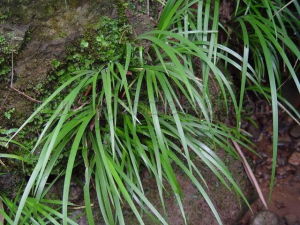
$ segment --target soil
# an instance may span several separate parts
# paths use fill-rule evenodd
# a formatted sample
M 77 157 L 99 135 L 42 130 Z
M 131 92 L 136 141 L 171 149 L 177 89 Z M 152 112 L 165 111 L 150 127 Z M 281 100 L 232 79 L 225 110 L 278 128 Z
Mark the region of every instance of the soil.
M 237 224 L 239 220 L 247 209 L 243 201 L 237 197 L 235 193 L 228 191 L 212 173 L 209 169 L 204 166 L 200 161 L 196 161 L 195 165 L 201 168 L 202 175 L 207 182 L 208 188 L 207 193 L 212 200 L 216 208 L 219 213 L 224 225 L 232 225 Z M 186 215 L 188 225 L 216 225 L 218 224 L 215 218 L 203 197 L 199 193 L 195 186 L 191 184 L 190 179 L 177 168 L 176 176 L 181 186 L 183 194 L 183 204 Z M 142 180 L 145 191 L 147 197 L 156 208 L 166 219 L 170 225 L 184 225 L 183 219 L 176 200 L 169 185 L 165 183 L 164 199 L 165 201 L 166 214 L 165 215 L 159 197 L 155 179 L 145 171 L 142 174 Z M 251 200 L 255 195 L 250 182 L 247 178 L 242 165 L 240 161 L 227 156 L 220 151 L 219 154 L 227 163 L 234 176 L 247 198 Z M 77 173 L 75 177 L 78 179 L 72 181 L 70 194 L 71 202 L 79 206 L 84 205 L 82 187 L 80 180 L 84 180 L 83 174 Z M 92 209 L 98 225 L 104 225 L 100 210 L 97 206 L 97 199 L 96 194 L 92 190 L 91 194 L 93 199 L 92 204 L 96 206 Z M 72 217 L 80 216 L 77 222 L 81 225 L 88 225 L 87 220 L 84 215 L 84 209 L 76 207 L 71 212 Z M 129 207 L 124 206 L 123 210 L 126 224 L 139 224 Z M 53 187 L 52 194 L 57 197 L 62 197 L 63 178 Z M 143 219 L 146 225 L 156 225 L 161 223 L 144 214 Z M 84 168 L 76 170 L 79 171 L 84 171 Z
M 300 150 L 300 125 L 295 122 L 282 110 L 279 115 L 279 134 L 278 153 L 276 177 L 276 182 L 271 197 L 268 202 L 268 210 L 276 216 L 278 222 L 274 224 L 282 225 L 296 225 L 300 224 Z M 256 104 L 256 110 L 252 117 L 257 123 L 257 127 L 249 124 L 244 128 L 253 134 L 253 140 L 257 146 L 257 151 L 261 157 L 248 153 L 248 158 L 254 169 L 255 175 L 259 183 L 265 198 L 268 199 L 270 191 L 269 187 L 271 171 L 272 155 L 272 116 L 269 105 L 265 102 L 261 101 Z M 252 203 L 253 214 L 249 210 L 240 221 L 239 224 L 243 225 L 254 224 L 255 218 L 260 217 L 260 212 L 266 210 L 259 199 L 258 199 Z M 294 98 L 297 94 L 286 93 L 287 96 L 291 95 L 293 97 L 292 101 L 296 109 L 300 110 L 300 98 Z M 267 220 L 261 220 L 261 225 L 273 224 L 272 223 Z M 294 92 L 292 88 L 290 92 Z
M 203 165 L 200 161 L 196 161 L 195 164 L 198 168 L 201 168 L 201 172 L 207 182 L 209 189 L 206 190 L 209 196 L 212 200 L 218 211 L 224 224 L 227 225 L 235 224 L 242 215 L 244 211 L 244 203 L 233 193 L 227 190 L 215 177 L 210 170 Z M 191 184 L 189 178 L 177 169 L 176 176 L 181 186 L 183 194 L 183 204 L 187 219 L 187 223 L 190 225 L 216 225 L 218 224 L 215 218 L 203 197 L 199 193 L 195 186 Z M 173 193 L 167 184 L 164 196 L 166 211 L 166 218 L 170 225 L 183 225 L 184 222 L 175 197 L 168 193 Z M 242 164 L 237 160 L 227 157 L 229 168 L 234 174 L 235 178 L 247 197 L 250 198 L 253 193 L 248 180 L 244 173 Z M 143 176 L 144 177 L 143 182 L 146 189 L 147 196 L 159 211 L 164 215 L 163 212 L 154 178 L 145 173 Z M 144 219 L 146 225 L 155 225 L 160 223 L 154 221 L 145 215 Z M 130 214 L 131 216 L 127 218 L 128 224 L 138 224 L 134 216 Z M 226 160 L 224 156 L 222 160 Z

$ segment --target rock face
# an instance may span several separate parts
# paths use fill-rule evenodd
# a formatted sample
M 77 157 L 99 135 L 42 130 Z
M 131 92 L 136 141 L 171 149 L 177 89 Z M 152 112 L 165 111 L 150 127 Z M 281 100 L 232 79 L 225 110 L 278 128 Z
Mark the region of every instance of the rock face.
M 29 26 L 30 25 L 18 25 L 14 24 L 4 23 L 5 24 L 0 24 L 0 34 L 2 34 L 5 38 L 6 39 L 8 44 L 12 49 L 18 51 L 16 50 L 20 49 L 23 42 L 25 38 L 26 31 L 28 30 Z
M 4 35 L 8 40 L 9 45 L 13 46 L 14 52 L 13 59 L 14 81 L 14 87 L 31 98 L 38 100 L 42 94 L 45 94 L 43 88 L 49 81 L 49 74 L 53 68 L 51 62 L 54 60 L 62 60 L 66 55 L 66 48 L 75 40 L 82 35 L 85 30 L 91 27 L 94 23 L 98 22 L 101 17 L 106 16 L 113 18 L 119 17 L 122 10 L 121 1 L 117 0 L 86 0 L 82 1 L 78 0 L 68 0 L 64 1 L 52 0 L 36 0 L 38 1 L 16 0 L 12 1 L 4 0 L 0 8 L 0 35 Z M 9 88 L 10 84 L 10 74 L 7 74 L 5 80 L 0 82 L 0 96 L 4 96 L 0 101 L 0 126 L 4 127 L 8 127 L 12 126 L 17 127 L 21 125 L 25 118 L 29 116 L 33 109 L 34 102 L 19 93 Z M 141 13 L 136 13 L 128 9 L 124 14 L 128 17 L 128 21 L 133 26 L 134 34 L 140 34 L 154 26 L 153 20 L 148 16 Z M 9 121 L 3 116 L 4 112 L 11 110 L 14 109 L 14 119 Z M 1 14 L 9 16 L 6 20 L 1 21 Z M 7 64 L 11 67 L 11 61 Z
M 38 99 L 42 92 L 41 87 L 48 82 L 48 75 L 52 68 L 51 63 L 53 59 L 64 59 L 67 45 L 80 36 L 85 29 L 104 15 L 116 18 L 118 9 L 115 1 L 104 1 L 100 0 L 92 1 L 66 1 L 66 5 L 61 1 L 50 0 L 24 1 L 4 1 L 0 8 L 0 12 L 7 14 L 9 18 L 0 24 L 0 35 L 4 36 L 8 39 L 8 43 L 13 46 L 14 52 L 13 64 L 14 74 L 14 87 L 30 97 Z M 19 126 L 32 111 L 34 103 L 19 93 L 9 88 L 10 82 L 10 73 L 3 82 L 0 83 L 0 95 L 5 97 L 1 98 L 0 119 L 2 127 L 12 126 Z M 14 109 L 15 113 L 14 120 L 7 121 L 3 114 L 10 109 Z
M 87 4 L 74 9 L 70 9 L 52 17 L 46 21 L 33 26 L 31 29 L 31 34 L 32 38 L 25 48 L 18 57 L 15 69 L 15 72 L 18 77 L 15 84 L 18 89 L 24 86 L 24 81 L 26 87 L 29 88 L 28 85 L 34 87 L 45 79 L 52 67 L 50 62 L 54 59 L 62 59 L 65 55 L 65 47 L 72 41 L 80 36 L 86 26 L 90 23 L 95 22 L 96 16 L 89 12 L 90 8 Z

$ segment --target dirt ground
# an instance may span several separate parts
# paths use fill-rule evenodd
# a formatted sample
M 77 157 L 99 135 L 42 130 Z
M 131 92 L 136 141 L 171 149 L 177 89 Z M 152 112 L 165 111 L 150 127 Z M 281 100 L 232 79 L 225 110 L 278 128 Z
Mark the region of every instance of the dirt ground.
M 300 224 L 300 125 L 293 121 L 284 111 L 280 111 L 279 118 L 279 134 L 278 153 L 276 177 L 276 181 L 271 198 L 269 200 L 269 187 L 271 171 L 272 155 L 272 116 L 270 106 L 264 101 L 255 102 L 255 112 L 252 116 L 257 123 L 257 127 L 252 124 L 245 125 L 245 129 L 249 131 L 253 136 L 253 140 L 256 144 L 260 157 L 248 153 L 248 158 L 254 169 L 255 175 L 262 189 L 264 195 L 268 202 L 269 209 L 268 210 L 276 215 L 271 221 L 267 221 L 262 220 L 260 224 L 272 224 L 285 225 L 296 225 Z M 245 225 L 250 224 L 262 211 L 266 210 L 258 198 L 252 205 L 254 215 L 249 211 L 238 224 Z M 299 110 L 300 102 L 300 98 L 294 98 L 298 94 L 288 93 L 286 94 L 292 96 L 292 101 L 295 107 Z M 275 223 L 276 217 L 278 221 Z

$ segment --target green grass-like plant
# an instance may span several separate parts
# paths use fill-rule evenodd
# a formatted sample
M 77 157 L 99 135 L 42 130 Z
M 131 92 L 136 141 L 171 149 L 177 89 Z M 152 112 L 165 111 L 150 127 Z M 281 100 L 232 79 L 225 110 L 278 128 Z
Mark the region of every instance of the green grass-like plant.
M 49 224 L 58 225 L 62 224 L 60 222 L 63 216 L 60 212 L 61 205 L 61 201 L 57 200 L 44 199 L 40 200 L 33 198 L 27 198 L 27 199 L 19 219 L 19 224 L 30 225 L 34 224 L 37 225 L 44 225 Z M 0 200 L 5 208 L 0 208 L 0 213 L 2 217 L 7 224 L 13 224 L 13 219 L 15 216 L 17 211 L 20 198 L 20 191 L 13 200 L 7 197 L 1 195 Z M 76 225 L 77 223 L 72 220 L 68 218 L 68 224 Z
M 80 164 L 85 168 L 84 196 L 86 213 L 89 224 L 95 224 L 91 196 L 91 181 L 93 180 L 99 208 L 106 224 L 126 224 L 122 208 L 124 202 L 130 207 L 140 224 L 144 224 L 140 208 L 155 216 L 160 224 L 168 224 L 165 213 L 158 211 L 145 194 L 140 170 L 147 170 L 155 179 L 162 206 L 164 208 L 164 192 L 168 183 L 177 201 L 185 223 L 188 223 L 182 202 L 182 192 L 174 168 L 179 167 L 195 186 L 206 201 L 219 224 L 223 223 L 207 192 L 206 180 L 201 174 L 201 168 L 197 168 L 192 159 L 196 155 L 225 186 L 236 193 L 248 204 L 246 199 L 227 167 L 214 151 L 213 146 L 221 148 L 234 157 L 239 157 L 230 143 L 232 139 L 247 148 L 249 143 L 242 134 L 240 127 L 245 93 L 249 90 L 254 91 L 264 97 L 271 100 L 273 111 L 273 162 L 271 187 L 274 182 L 277 152 L 278 130 L 278 105 L 285 108 L 289 107 L 295 119 L 299 120 L 299 114 L 278 95 L 278 88 L 282 83 L 282 78 L 279 73 L 284 63 L 299 90 L 299 80 L 289 55 L 294 55 L 295 59 L 299 59 L 299 50 L 289 36 L 288 28 L 296 31 L 299 24 L 290 10 L 278 1 L 237 1 L 234 22 L 241 35 L 239 39 L 244 47 L 240 52 L 230 47 L 230 41 L 219 43 L 218 34 L 227 30 L 219 20 L 220 1 L 199 1 L 169 0 L 165 5 L 156 29 L 138 37 L 137 41 L 147 42 L 148 48 L 143 48 L 131 43 L 124 45 L 124 57 L 102 65 L 96 69 L 77 71 L 48 97 L 17 131 L 13 137 L 50 103 L 56 99 L 62 92 L 67 93 L 55 109 L 46 124 L 32 152 L 39 151 L 39 159 L 24 190 L 13 219 L 6 219 L 11 224 L 20 224 L 27 206 L 34 202 L 38 204 L 43 201 L 43 192 L 47 187 L 48 177 L 62 154 L 67 155 L 67 165 L 64 171 L 64 183 L 62 203 L 61 224 L 68 224 L 69 190 L 74 168 Z M 236 127 L 230 128 L 222 124 L 215 115 L 213 103 L 216 97 L 211 88 L 215 85 L 225 106 L 224 115 L 233 107 Z M 226 74 L 233 69 L 237 70 L 241 85 L 240 92 L 235 93 L 231 78 Z M 295 7 L 299 12 L 299 5 L 294 1 Z M 285 17 L 280 17 L 280 13 L 286 13 Z M 138 54 L 139 63 L 135 62 Z M 269 88 L 264 87 L 269 83 Z

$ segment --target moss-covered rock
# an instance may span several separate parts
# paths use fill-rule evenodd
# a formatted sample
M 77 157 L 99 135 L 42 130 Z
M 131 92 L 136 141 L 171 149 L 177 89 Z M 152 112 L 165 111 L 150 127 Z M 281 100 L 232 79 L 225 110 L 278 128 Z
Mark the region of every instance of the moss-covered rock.
M 4 76 L 5 75 L 10 72 L 9 58 L 11 57 L 11 49 L 6 39 L 3 35 L 0 35 L 0 80 L 2 80 Z
M 108 60 L 105 54 L 115 54 L 117 49 L 121 46 L 113 47 L 105 45 L 104 41 L 111 41 L 104 38 L 101 44 L 95 45 L 97 40 L 93 41 L 92 32 L 98 33 L 108 31 L 105 22 L 110 23 L 110 26 L 115 26 L 120 35 L 125 31 L 118 28 L 119 22 L 107 19 L 101 25 L 98 23 L 103 16 L 117 17 L 119 4 L 115 1 L 87 1 L 67 0 L 65 5 L 64 1 L 50 0 L 42 0 L 32 1 L 20 0 L 8 1 L 4 0 L 0 7 L 0 17 L 1 21 L 0 28 L 0 69 L 1 73 L 0 78 L 0 127 L 7 130 L 19 127 L 32 112 L 37 105 L 35 101 L 30 100 L 29 97 L 38 101 L 49 95 L 62 80 L 62 76 L 70 74 L 71 70 L 59 77 L 58 72 L 76 62 L 68 59 L 71 54 L 82 51 L 78 40 L 84 36 L 92 43 L 95 54 L 98 48 L 106 51 L 103 55 L 102 60 Z M 29 150 L 33 147 L 41 130 L 43 125 L 49 116 L 51 109 L 55 107 L 55 102 L 54 105 L 45 110 L 34 120 L 15 138 L 22 143 Z M 5 174 L 14 173 L 14 171 L 23 171 L 25 175 L 30 173 L 34 164 L 34 156 L 30 162 L 31 163 L 27 163 L 25 168 L 16 160 L 4 160 L 7 166 L 2 168 L 4 174 L 0 175 L 0 180 L 5 180 Z M 24 152 L 24 149 L 18 148 L 16 145 L 10 144 L 8 149 L 0 146 L 0 153 L 14 153 L 22 156 L 28 154 L 28 151 Z M 13 86 L 19 91 L 16 91 L 10 88 L 10 73 L 12 69 L 12 58 L 14 75 Z M 111 31 L 111 34 L 106 33 L 104 37 L 109 37 L 117 44 L 122 44 L 112 37 L 116 33 Z M 84 60 L 92 60 L 93 57 L 89 58 L 87 56 L 89 52 L 84 50 L 85 55 Z M 7 185 L 1 185 L 0 191 L 5 192 L 10 190 L 4 190 Z M 87 63 L 80 60 L 81 67 Z M 71 52 L 69 46 L 73 46 Z M 87 38 L 88 33 L 91 35 Z

